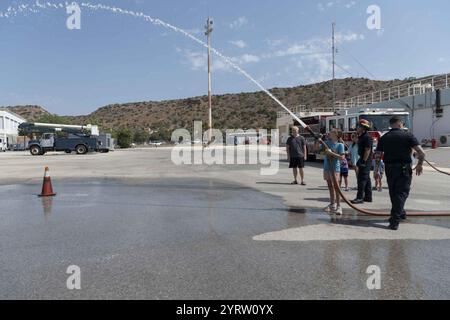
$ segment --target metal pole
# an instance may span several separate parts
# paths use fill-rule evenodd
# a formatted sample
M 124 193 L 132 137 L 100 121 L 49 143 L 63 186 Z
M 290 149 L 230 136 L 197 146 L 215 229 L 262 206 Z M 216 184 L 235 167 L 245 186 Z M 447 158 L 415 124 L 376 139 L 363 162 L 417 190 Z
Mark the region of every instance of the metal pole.
M 207 20 L 207 24 L 205 27 L 205 31 L 206 29 L 205 35 L 207 36 L 208 52 L 208 105 L 209 109 L 208 120 L 208 143 L 211 143 L 212 137 L 212 95 L 211 90 L 212 92 L 211 85 L 211 34 L 213 30 L 212 25 L 213 25 L 213 21 L 209 18 Z
M 335 92 L 335 25 L 336 25 L 334 21 L 332 24 L 332 92 L 333 98 L 332 96 L 333 102 L 333 107 L 332 105 L 333 114 L 335 111 L 335 101 L 336 97 Z

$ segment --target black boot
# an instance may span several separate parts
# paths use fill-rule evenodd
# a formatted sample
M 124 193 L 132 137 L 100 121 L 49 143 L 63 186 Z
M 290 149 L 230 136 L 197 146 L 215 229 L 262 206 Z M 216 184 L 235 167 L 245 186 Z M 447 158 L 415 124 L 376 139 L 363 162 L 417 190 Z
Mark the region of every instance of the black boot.
M 399 229 L 399 224 L 397 223 L 390 223 L 388 228 L 391 230 L 396 231 Z

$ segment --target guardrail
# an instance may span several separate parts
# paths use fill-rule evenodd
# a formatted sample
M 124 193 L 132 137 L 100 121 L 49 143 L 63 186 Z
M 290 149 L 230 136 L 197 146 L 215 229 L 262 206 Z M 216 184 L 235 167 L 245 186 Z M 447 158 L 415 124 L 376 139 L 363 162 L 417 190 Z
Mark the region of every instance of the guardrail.
M 346 109 L 356 107 L 362 107 L 385 101 L 396 100 L 407 97 L 434 91 L 438 89 L 444 89 L 449 87 L 450 74 L 443 74 L 441 75 L 424 78 L 408 83 L 361 95 L 344 100 L 338 101 L 334 104 L 336 109 Z
M 307 116 L 310 114 L 315 113 L 327 113 L 325 112 L 331 113 L 337 111 L 337 109 L 333 109 L 332 107 L 326 107 L 312 108 L 308 106 L 304 105 L 299 105 L 301 106 L 296 106 L 291 109 L 291 111 L 295 114 L 300 117 Z M 289 112 L 284 111 L 280 111 L 278 112 L 277 113 L 277 118 L 281 118 L 290 116 Z

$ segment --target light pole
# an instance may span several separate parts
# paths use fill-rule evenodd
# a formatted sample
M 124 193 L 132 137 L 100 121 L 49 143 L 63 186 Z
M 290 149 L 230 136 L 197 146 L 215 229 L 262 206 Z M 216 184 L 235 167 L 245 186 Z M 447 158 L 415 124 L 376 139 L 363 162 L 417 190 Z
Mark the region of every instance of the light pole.
M 208 129 L 208 144 L 212 143 L 211 142 L 212 136 L 212 104 L 211 83 L 211 34 L 213 30 L 213 21 L 209 18 L 208 17 L 207 22 L 207 23 L 205 27 L 205 35 L 207 36 L 208 52 L 208 104 L 209 108 Z
M 332 101 L 333 105 L 332 106 L 333 114 L 335 111 L 335 101 L 336 97 L 335 90 L 335 55 L 336 51 L 335 46 L 335 27 L 336 25 L 334 21 L 332 24 L 332 96 L 333 94 Z

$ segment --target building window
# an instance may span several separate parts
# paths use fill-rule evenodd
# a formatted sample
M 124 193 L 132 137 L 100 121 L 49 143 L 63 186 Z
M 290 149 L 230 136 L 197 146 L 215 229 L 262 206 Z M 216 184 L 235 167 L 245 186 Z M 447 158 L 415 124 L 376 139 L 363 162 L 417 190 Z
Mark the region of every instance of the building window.
M 349 118 L 348 121 L 349 122 L 348 125 L 349 131 L 356 131 L 357 127 L 357 118 L 355 117 L 351 117 L 353 118 Z
M 338 122 L 338 129 L 342 131 L 346 130 L 345 129 L 345 119 L 341 118 L 343 119 L 339 119 Z
M 329 123 L 329 129 L 330 131 L 336 128 L 336 120 L 330 120 Z

